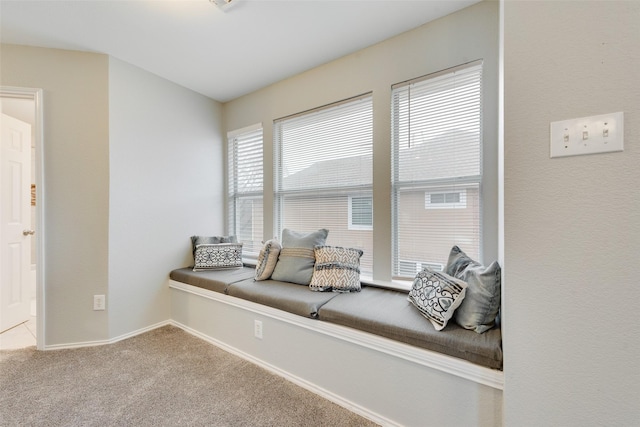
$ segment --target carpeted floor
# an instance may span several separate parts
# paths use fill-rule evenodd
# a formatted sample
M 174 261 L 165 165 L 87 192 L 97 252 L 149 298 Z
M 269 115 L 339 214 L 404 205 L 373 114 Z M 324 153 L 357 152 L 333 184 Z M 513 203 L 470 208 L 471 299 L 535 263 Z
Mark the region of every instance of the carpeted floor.
M 114 344 L 87 348 L 38 352 L 34 348 L 0 351 L 0 426 L 299 426 L 374 426 L 377 425 L 333 403 L 234 355 L 230 354 L 175 327 L 167 326 Z

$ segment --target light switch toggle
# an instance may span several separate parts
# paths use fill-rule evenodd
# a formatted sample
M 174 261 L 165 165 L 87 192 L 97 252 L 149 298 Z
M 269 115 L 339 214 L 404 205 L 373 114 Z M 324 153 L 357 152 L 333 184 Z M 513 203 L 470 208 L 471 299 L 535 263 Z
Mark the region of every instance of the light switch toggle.
M 550 123 L 550 158 L 608 152 L 623 151 L 624 123 L 624 112 L 617 112 L 608 114 L 554 122 Z

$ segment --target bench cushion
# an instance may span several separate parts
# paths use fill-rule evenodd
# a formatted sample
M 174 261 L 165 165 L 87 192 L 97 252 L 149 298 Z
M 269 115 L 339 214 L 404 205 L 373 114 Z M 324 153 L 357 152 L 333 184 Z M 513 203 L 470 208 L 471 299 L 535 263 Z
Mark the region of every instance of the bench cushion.
M 343 325 L 448 355 L 467 360 L 474 363 L 496 369 L 502 369 L 501 331 L 498 327 L 481 334 L 463 328 L 451 321 L 442 331 L 436 331 L 429 321 L 407 300 L 407 294 L 401 292 L 379 288 L 364 286 L 359 294 L 340 294 L 321 307 L 318 316 L 320 320 Z
M 202 271 L 194 272 L 192 268 L 184 268 L 173 270 L 170 274 L 170 279 L 189 284 L 198 287 L 221 293 L 226 293 L 227 286 L 232 283 L 248 279 L 253 277 L 255 273 L 255 269 L 250 267 L 241 267 L 243 268 Z
M 312 318 L 317 318 L 319 308 L 336 296 L 338 293 L 328 292 L 314 292 L 310 290 L 308 286 L 301 286 L 297 284 L 272 280 L 259 281 L 249 280 L 238 282 L 229 285 L 227 291 L 228 295 L 244 299 L 302 316 Z

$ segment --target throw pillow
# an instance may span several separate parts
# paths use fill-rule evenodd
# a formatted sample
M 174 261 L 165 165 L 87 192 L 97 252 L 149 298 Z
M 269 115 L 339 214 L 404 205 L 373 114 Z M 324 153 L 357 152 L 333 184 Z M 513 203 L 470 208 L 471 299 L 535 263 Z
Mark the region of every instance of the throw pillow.
M 363 254 L 362 250 L 358 249 L 328 246 L 316 246 L 314 250 L 315 258 L 315 264 L 313 273 L 310 284 L 310 289 L 314 291 L 323 291 L 332 290 L 335 292 L 358 292 L 361 290 L 360 275 L 360 259 Z
M 424 316 L 431 322 L 436 330 L 440 331 L 445 327 L 465 298 L 465 292 L 467 288 L 466 283 L 449 275 L 426 268 L 416 275 L 408 299 L 420 312 Z
M 482 333 L 492 328 L 496 323 L 496 317 L 500 309 L 501 291 L 501 270 L 499 264 L 495 261 L 487 267 L 472 259 L 463 252 L 458 246 L 454 246 L 451 251 L 447 262 L 446 273 L 466 282 L 468 285 L 465 299 L 455 314 L 455 320 L 462 328 L 473 330 L 478 333 Z
M 223 243 L 219 244 L 197 244 L 194 259 L 195 262 L 193 271 L 199 271 L 242 267 L 242 243 Z
M 255 280 L 258 281 L 266 280 L 270 278 L 277 263 L 279 254 L 281 250 L 281 245 L 277 240 L 273 239 L 266 242 L 262 248 L 259 254 L 256 267 Z
M 274 280 L 295 283 L 303 285 L 309 285 L 313 274 L 313 269 L 315 261 L 314 252 L 314 247 L 325 245 L 326 239 L 328 234 L 328 230 L 324 229 L 309 233 L 301 233 L 288 229 L 284 229 L 282 233 L 282 248 L 279 255 L 277 263 L 271 277 Z
M 237 238 L 235 235 L 225 236 L 201 236 L 195 235 L 191 237 L 192 247 L 192 251 L 195 259 L 196 246 L 200 244 L 208 244 L 231 243 L 237 243 Z

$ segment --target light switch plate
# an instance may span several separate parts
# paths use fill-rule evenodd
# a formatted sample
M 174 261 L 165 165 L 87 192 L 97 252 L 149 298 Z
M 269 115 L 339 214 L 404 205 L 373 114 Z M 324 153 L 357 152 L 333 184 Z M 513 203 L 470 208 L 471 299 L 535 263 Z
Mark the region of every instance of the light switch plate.
M 623 111 L 602 115 L 552 122 L 550 126 L 550 158 L 609 152 L 623 151 L 623 138 L 624 134 Z

